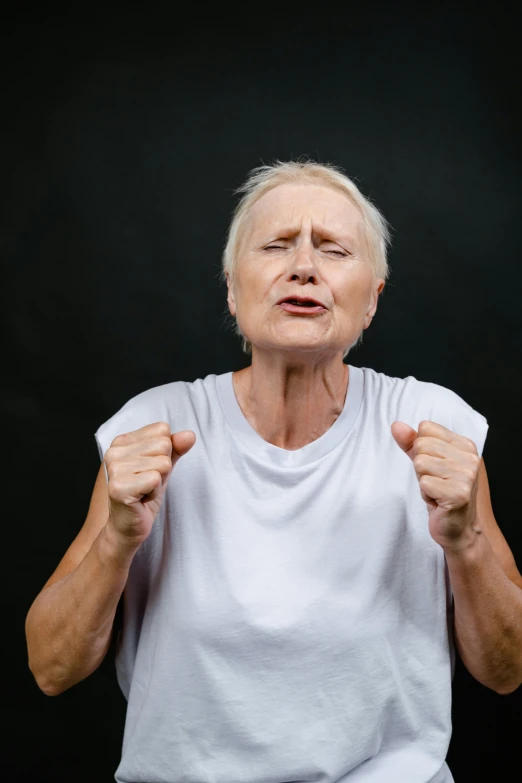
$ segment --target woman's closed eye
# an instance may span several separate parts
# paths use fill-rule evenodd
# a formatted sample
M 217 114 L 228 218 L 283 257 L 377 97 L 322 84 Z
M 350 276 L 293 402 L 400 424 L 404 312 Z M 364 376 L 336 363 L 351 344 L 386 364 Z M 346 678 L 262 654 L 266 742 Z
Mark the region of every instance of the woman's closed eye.
M 350 252 L 341 247 L 337 245 L 333 245 L 331 244 L 329 245 L 325 244 L 320 245 L 319 249 L 323 252 L 330 254 L 336 255 L 340 257 L 345 257 L 351 254 Z
M 324 253 L 325 252 L 343 257 L 347 255 L 347 251 L 330 248 L 323 249 Z M 282 250 L 287 249 L 286 246 L 275 244 L 264 246 L 264 250 L 268 251 L 273 250 Z

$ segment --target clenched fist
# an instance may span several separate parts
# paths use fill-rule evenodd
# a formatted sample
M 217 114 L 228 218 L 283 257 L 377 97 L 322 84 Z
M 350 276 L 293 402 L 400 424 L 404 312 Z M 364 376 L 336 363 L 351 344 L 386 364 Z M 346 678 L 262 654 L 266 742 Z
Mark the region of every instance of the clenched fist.
M 169 424 L 165 422 L 157 422 L 128 433 L 117 436 L 112 442 L 104 457 L 107 469 L 109 502 L 109 523 L 116 538 L 122 545 L 137 549 L 149 535 L 160 508 L 169 477 L 178 459 L 189 451 L 195 443 L 196 437 L 194 432 L 189 430 L 171 434 Z

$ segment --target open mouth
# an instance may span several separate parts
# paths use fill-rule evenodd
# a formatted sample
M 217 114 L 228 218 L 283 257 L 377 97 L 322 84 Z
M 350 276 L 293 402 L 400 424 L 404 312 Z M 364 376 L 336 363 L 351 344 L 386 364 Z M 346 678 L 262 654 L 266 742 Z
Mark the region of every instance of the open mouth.
M 292 312 L 302 314 L 310 314 L 325 311 L 323 306 L 311 301 L 300 302 L 296 300 L 285 300 L 279 306 L 288 312 Z

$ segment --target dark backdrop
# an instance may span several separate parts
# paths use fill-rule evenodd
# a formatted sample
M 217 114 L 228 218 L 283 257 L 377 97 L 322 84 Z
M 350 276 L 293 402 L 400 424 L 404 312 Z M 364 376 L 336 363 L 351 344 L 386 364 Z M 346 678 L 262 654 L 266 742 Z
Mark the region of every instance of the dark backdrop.
M 227 324 L 225 287 L 219 283 L 220 257 L 234 200 L 232 192 L 255 164 L 304 154 L 341 165 L 378 204 L 393 226 L 392 274 L 371 327 L 347 361 L 399 377 L 410 375 L 450 387 L 489 419 L 490 429 L 484 451 L 496 517 L 521 567 L 520 473 L 521 329 L 519 46 L 516 22 L 497 4 L 485 15 L 454 5 L 428 4 L 420 10 L 372 4 L 287 12 L 265 6 L 215 8 L 119 10 L 79 4 L 64 14 L 17 5 L 2 22 L 2 215 L 4 371 L 4 498 L 9 501 L 2 522 L 6 543 L 3 561 L 4 664 L 4 757 L 10 781 L 110 783 L 119 762 L 126 705 L 117 685 L 112 650 L 94 675 L 55 699 L 40 692 L 27 668 L 24 623 L 28 608 L 83 524 L 99 463 L 93 432 L 130 397 L 155 385 L 239 369 L 250 363 Z M 454 683 L 454 730 L 448 760 L 457 783 L 508 780 L 508 768 L 519 769 L 522 691 L 503 697 L 475 682 L 459 662 Z

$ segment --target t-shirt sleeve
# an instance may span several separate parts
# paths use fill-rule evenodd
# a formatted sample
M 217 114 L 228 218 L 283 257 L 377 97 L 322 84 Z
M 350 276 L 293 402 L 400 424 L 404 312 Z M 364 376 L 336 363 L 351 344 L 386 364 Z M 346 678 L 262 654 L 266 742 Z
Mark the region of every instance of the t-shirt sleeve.
M 190 407 L 187 403 L 186 383 L 180 381 L 176 381 L 145 390 L 129 400 L 113 415 L 98 427 L 94 434 L 99 454 L 102 461 L 113 440 L 119 435 L 132 432 L 154 423 L 167 421 L 173 433 L 187 428 L 187 420 L 190 420 Z
M 476 446 L 478 455 L 482 456 L 489 426 L 486 417 L 475 409 L 456 393 L 448 388 L 433 384 L 437 389 L 436 417 L 434 420 L 456 433 L 472 440 Z
M 137 428 L 133 424 L 131 425 L 129 414 L 123 410 L 119 410 L 116 414 L 100 425 L 95 434 L 95 438 L 101 461 L 104 461 L 104 455 L 111 445 L 112 441 L 119 435 L 130 431 Z
M 95 433 L 95 438 L 101 460 L 103 461 L 106 452 L 110 447 L 112 442 L 118 435 L 134 431 L 157 421 L 162 417 L 154 407 L 155 406 L 147 402 L 147 395 L 141 395 L 130 400 L 118 411 L 110 418 L 99 426 Z

